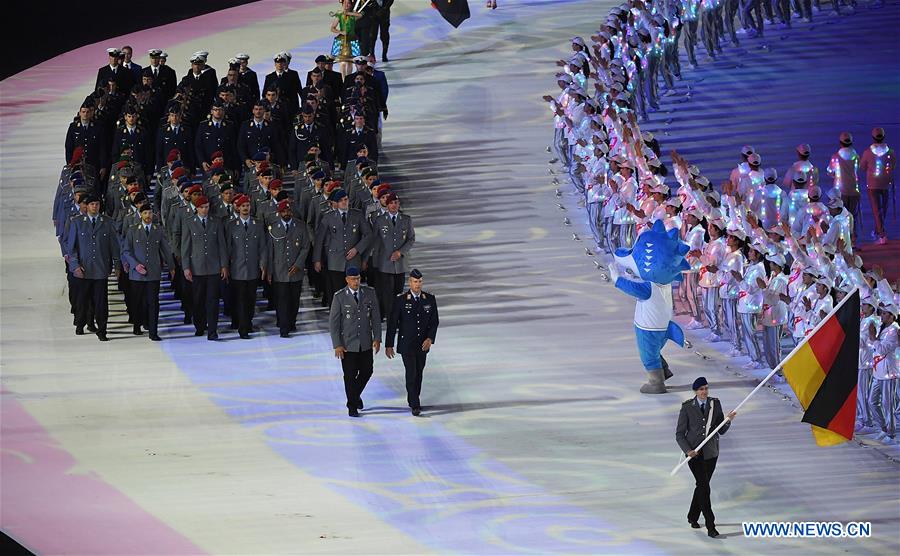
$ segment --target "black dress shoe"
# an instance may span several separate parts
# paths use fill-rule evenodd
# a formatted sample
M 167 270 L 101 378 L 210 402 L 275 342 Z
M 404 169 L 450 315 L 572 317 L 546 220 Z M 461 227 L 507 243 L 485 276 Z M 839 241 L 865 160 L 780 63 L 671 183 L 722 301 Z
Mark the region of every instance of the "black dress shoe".
M 387 57 L 386 52 L 382 57 L 382 62 L 386 63 L 389 62 L 388 55 Z
M 186 315 L 183 320 L 183 324 L 191 324 L 192 322 L 192 317 Z
M 364 409 L 364 404 L 360 397 L 357 403 L 357 409 L 361 410 Z
M 251 339 L 251 336 L 247 333 L 238 334 L 241 339 Z
M 134 325 L 133 328 L 133 335 L 139 336 L 143 334 L 142 330 L 140 325 Z
M 99 340 L 104 342 L 109 340 L 105 331 L 97 331 L 97 336 Z
M 696 521 L 689 521 L 691 528 L 696 529 L 702 528 L 701 527 L 701 525 Z
M 217 333 L 215 332 L 208 334 L 207 339 L 210 341 L 215 341 L 219 339 L 219 337 Z
M 360 417 L 360 415 L 356 408 L 351 408 L 349 409 L 348 410 L 348 415 L 351 417 Z
M 77 327 L 75 333 L 75 334 L 80 336 L 85 334 L 84 328 L 82 327 Z
M 202 336 L 206 333 L 205 332 L 204 330 L 195 330 L 194 336 L 198 336 L 196 337 Z
M 149 339 L 153 341 L 161 341 L 161 337 L 157 334 L 150 333 L 152 334 L 149 335 Z
M 714 538 L 719 537 L 719 533 L 714 526 L 712 527 L 708 527 L 708 536 L 712 538 Z
M 280 332 L 280 337 L 283 338 L 289 338 L 290 336 L 289 332 L 285 332 Z
M 297 327 L 296 324 L 289 326 L 289 332 L 295 332 L 297 331 Z
M 87 330 L 92 333 L 96 333 L 98 331 L 97 327 L 93 324 L 88 324 L 87 326 Z
M 411 411 L 412 415 L 415 416 L 419 416 L 421 413 L 421 409 L 419 408 L 412 408 Z
M 237 330 L 239 327 L 237 323 L 233 322 L 232 322 L 229 327 L 232 330 Z

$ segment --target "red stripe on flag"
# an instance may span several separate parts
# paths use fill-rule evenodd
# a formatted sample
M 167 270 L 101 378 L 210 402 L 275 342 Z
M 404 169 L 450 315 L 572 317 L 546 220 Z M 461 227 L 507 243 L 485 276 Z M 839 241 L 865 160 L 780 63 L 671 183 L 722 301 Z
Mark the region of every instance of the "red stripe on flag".
M 847 397 L 840 409 L 829 423 L 828 429 L 848 439 L 852 439 L 854 431 L 856 416 L 857 388 L 855 386 L 853 390 Z
M 825 323 L 814 335 L 810 337 L 808 342 L 822 369 L 826 375 L 830 372 L 831 368 L 845 338 L 845 333 L 837 318 L 832 316 Z

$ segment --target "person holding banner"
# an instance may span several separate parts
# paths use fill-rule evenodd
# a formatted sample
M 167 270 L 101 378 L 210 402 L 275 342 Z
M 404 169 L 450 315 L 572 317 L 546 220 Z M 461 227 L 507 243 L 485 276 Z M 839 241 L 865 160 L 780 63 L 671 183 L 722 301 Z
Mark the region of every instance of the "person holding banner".
M 710 500 L 710 482 L 719 456 L 718 435 L 724 434 L 730 427 L 731 422 L 737 414 L 734 410 L 724 416 L 720 400 L 709 396 L 709 386 L 705 377 L 699 377 L 693 383 L 692 387 L 696 396 L 684 402 L 681 407 L 676 428 L 676 441 L 689 460 L 688 465 L 696 480 L 696 484 L 687 518 L 692 528 L 701 528 L 698 519 L 702 512 L 709 537 L 714 538 L 720 536 L 715 527 L 715 519 Z M 715 428 L 725 420 L 729 421 L 716 432 Z M 714 437 L 705 441 L 712 428 Z

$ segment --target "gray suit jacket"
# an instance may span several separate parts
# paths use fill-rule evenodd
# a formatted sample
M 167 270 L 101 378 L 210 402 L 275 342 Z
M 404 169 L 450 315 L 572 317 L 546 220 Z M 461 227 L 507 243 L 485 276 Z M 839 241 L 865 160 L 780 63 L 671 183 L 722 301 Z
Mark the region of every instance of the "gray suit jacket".
M 396 219 L 396 224 L 392 224 L 390 213 L 384 213 L 375 220 L 373 230 L 376 235 L 376 239 L 373 243 L 379 245 L 373 256 L 378 258 L 373 261 L 373 266 L 383 273 L 396 274 L 402 274 L 408 272 L 408 254 L 415 242 L 415 234 L 411 217 L 398 212 Z M 396 261 L 391 262 L 390 258 L 393 252 L 399 250 L 402 256 Z
M 302 282 L 305 272 L 306 259 L 311 245 L 309 233 L 306 224 L 301 220 L 294 218 L 291 223 L 290 229 L 286 231 L 282 219 L 278 218 L 274 223 L 267 227 L 269 233 L 268 244 L 268 268 L 271 273 L 273 282 Z M 301 270 L 290 276 L 289 271 L 292 265 Z
M 370 243 L 371 237 L 371 229 L 360 212 L 352 209 L 347 212 L 347 223 L 343 224 L 339 210 L 335 210 L 324 215 L 316 231 L 315 250 L 313 256 L 313 262 L 322 262 L 323 254 L 326 259 L 326 266 L 329 271 L 344 272 L 347 267 L 354 266 L 361 269 L 362 254 Z M 346 260 L 346 254 L 351 248 L 355 248 L 358 252 L 357 256 L 350 260 Z
M 186 221 L 190 220 L 196 214 L 196 210 L 191 203 L 185 204 L 187 205 L 175 207 L 171 215 L 172 222 L 171 227 L 172 245 L 175 252 L 180 258 L 181 254 L 181 244 Z
M 162 263 L 163 259 L 170 269 L 174 268 L 174 260 L 172 251 L 163 229 L 156 223 L 151 224 L 151 229 L 148 236 L 144 224 L 133 224 L 124 230 L 124 235 L 122 255 L 122 260 L 129 264 L 129 279 L 133 281 L 160 281 L 163 273 Z M 141 264 L 146 268 L 147 274 L 141 275 L 136 269 L 137 264 Z
M 231 278 L 235 280 L 253 280 L 259 278 L 261 268 L 266 269 L 267 257 L 266 243 L 267 233 L 259 219 L 250 217 L 248 227 L 246 231 L 239 216 L 228 224 L 225 230 L 226 241 L 228 256 L 228 266 Z
M 184 223 L 180 244 L 181 248 L 182 267 L 198 276 L 218 275 L 222 268 L 228 266 L 228 259 L 222 221 L 212 216 L 207 216 L 206 229 L 198 215 L 194 215 Z
M 709 397 L 706 402 L 706 409 L 702 414 L 694 398 L 689 399 L 682 404 L 679 415 L 675 435 L 677 443 L 685 454 L 692 450 L 704 440 L 706 435 L 706 422 L 709 417 L 710 401 L 714 402 L 713 407 L 712 420 L 709 426 L 710 433 L 725 419 L 721 404 L 717 398 Z M 703 459 L 710 459 L 718 457 L 719 451 L 719 435 L 727 432 L 731 423 L 727 422 L 722 428 L 702 449 Z
M 330 310 L 330 332 L 334 349 L 342 345 L 347 351 L 356 352 L 366 351 L 372 349 L 372 343 L 376 340 L 381 341 L 381 318 L 375 290 L 367 286 L 360 286 L 358 292 L 359 300 L 358 304 L 348 286 L 335 293 Z
M 85 279 L 103 279 L 108 277 L 112 270 L 114 262 L 118 260 L 120 255 L 118 237 L 113 226 L 112 220 L 106 216 L 101 214 L 96 217 L 96 224 L 92 227 L 89 217 L 84 215 L 72 219 L 68 233 L 66 251 L 69 255 L 69 267 L 71 271 L 76 270 L 79 266 L 83 268 Z

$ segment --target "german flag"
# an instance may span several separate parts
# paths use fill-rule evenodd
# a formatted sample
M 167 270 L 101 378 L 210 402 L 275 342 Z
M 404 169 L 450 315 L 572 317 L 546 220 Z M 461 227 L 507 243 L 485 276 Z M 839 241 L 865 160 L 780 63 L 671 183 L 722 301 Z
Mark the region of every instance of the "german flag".
M 439 11 L 440 15 L 449 23 L 457 29 L 461 23 L 470 17 L 469 5 L 467 0 L 432 0 L 432 6 Z
M 802 421 L 811 424 L 814 438 L 819 446 L 829 446 L 839 444 L 852 439 L 856 413 L 860 315 L 860 298 L 858 289 L 845 298 L 781 364 L 784 375 L 805 411 Z

